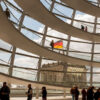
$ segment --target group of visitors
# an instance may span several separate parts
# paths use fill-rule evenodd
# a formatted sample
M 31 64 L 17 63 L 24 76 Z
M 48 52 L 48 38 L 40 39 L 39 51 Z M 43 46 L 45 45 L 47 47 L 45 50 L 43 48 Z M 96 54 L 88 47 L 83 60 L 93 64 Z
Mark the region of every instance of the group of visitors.
M 30 83 L 29 85 L 28 83 L 28 91 L 26 92 L 27 98 L 27 100 L 32 100 L 33 91 L 31 90 L 33 90 Z M 42 87 L 42 93 L 41 91 L 42 96 L 42 100 L 47 100 L 47 92 L 46 87 Z
M 81 28 L 82 30 L 87 32 L 87 26 L 85 26 L 81 25 Z
M 10 100 L 10 88 L 8 87 L 6 82 L 3 82 L 3 85 L 0 90 L 0 100 Z M 33 88 L 32 90 L 31 84 L 28 84 L 28 91 L 26 92 L 27 98 L 27 100 L 32 100 L 33 92 Z M 47 94 L 46 87 L 42 87 L 42 93 L 41 91 L 42 96 L 42 100 L 47 100 Z
M 98 91 L 94 92 L 94 87 L 92 86 L 93 87 L 89 87 L 87 90 L 87 92 L 85 88 L 83 88 L 81 92 L 82 96 L 82 100 L 100 100 L 100 88 L 96 90 Z M 72 96 L 72 100 L 78 100 L 79 99 L 79 95 L 80 93 L 77 86 L 72 88 L 71 88 L 70 92 Z
M 100 88 L 96 90 L 98 91 L 94 92 L 94 87 L 92 87 L 94 86 L 90 87 L 86 90 L 84 87 L 81 91 L 82 96 L 82 100 L 100 100 Z M 10 95 L 9 97 L 10 93 L 10 88 L 8 87 L 6 82 L 3 82 L 3 85 L 0 90 L 0 100 L 10 100 Z M 80 91 L 79 90 L 77 86 L 76 86 L 72 88 L 71 88 L 70 92 L 72 96 L 72 100 L 79 100 Z M 28 91 L 26 92 L 27 98 L 27 100 L 32 100 L 33 90 L 31 84 L 28 84 Z M 41 92 L 42 96 L 42 100 L 47 100 L 47 92 L 46 87 L 42 87 L 42 91 Z
M 70 92 L 72 96 L 72 100 L 78 100 L 79 96 L 79 91 L 77 86 L 72 88 L 71 88 Z

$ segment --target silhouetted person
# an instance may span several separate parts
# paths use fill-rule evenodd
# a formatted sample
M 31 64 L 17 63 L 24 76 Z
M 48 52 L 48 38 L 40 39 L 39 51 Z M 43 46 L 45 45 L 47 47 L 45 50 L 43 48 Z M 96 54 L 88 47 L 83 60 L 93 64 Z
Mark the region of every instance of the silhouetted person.
M 95 87 L 89 87 L 87 91 L 87 100 L 93 100 L 94 96 L 94 90 L 93 92 L 94 88 Z
M 75 100 L 78 100 L 79 98 L 79 92 L 78 87 L 75 87 Z
M 98 89 L 97 90 L 94 94 L 94 100 L 98 100 L 100 97 L 100 88 Z
M 32 100 L 32 89 L 31 84 L 28 84 L 28 92 L 26 93 L 27 95 L 27 100 Z
M 70 92 L 72 96 L 72 100 L 75 100 L 75 88 L 73 88 L 75 87 L 71 88 Z
M 7 7 L 5 12 L 7 17 L 10 18 L 10 13 Z
M 52 51 L 54 48 L 54 41 L 52 40 L 50 44 Z
M 0 93 L 1 91 L 1 100 L 10 100 L 9 93 L 10 95 L 10 91 L 9 87 L 8 87 L 6 82 L 4 82 L 3 84 L 3 88 L 2 86 Z
M 86 100 L 87 93 L 84 87 L 81 92 L 82 96 L 82 100 Z
M 82 25 L 81 24 L 81 29 L 84 30 L 84 26 Z
M 42 100 L 47 100 L 47 94 L 46 87 L 42 87 Z

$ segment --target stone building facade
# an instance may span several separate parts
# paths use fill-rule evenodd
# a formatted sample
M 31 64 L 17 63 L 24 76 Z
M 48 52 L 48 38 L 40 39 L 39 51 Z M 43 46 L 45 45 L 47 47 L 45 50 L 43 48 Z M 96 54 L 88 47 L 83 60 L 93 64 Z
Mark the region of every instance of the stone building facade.
M 85 66 L 73 65 L 68 64 L 64 63 L 52 63 L 54 64 L 49 64 L 43 65 L 41 69 L 40 76 L 41 76 L 40 81 L 43 82 L 59 84 L 67 86 L 67 85 L 70 86 L 76 85 L 84 87 L 86 86 L 86 80 L 87 82 L 86 76 L 86 72 L 87 70 Z

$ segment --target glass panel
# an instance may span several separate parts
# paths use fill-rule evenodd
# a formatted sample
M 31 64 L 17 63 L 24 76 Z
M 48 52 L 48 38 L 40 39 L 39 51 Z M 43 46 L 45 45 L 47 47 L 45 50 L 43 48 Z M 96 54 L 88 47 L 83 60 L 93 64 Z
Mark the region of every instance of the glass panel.
M 77 28 L 81 29 L 81 25 L 85 26 L 84 27 L 84 31 L 86 31 L 92 33 L 93 33 L 94 25 L 94 24 L 85 23 L 77 21 L 74 21 L 73 26 Z M 86 30 L 86 28 L 87 28 L 87 29 Z
M 11 51 L 12 45 L 8 44 L 8 43 L 0 39 L 0 48 L 1 48 Z
M 34 58 L 27 57 L 18 55 L 15 55 L 15 59 L 14 64 L 16 66 L 28 68 L 35 68 L 36 69 L 38 65 L 38 59 Z
M 100 54 L 94 54 L 93 62 L 94 61 L 100 62 Z
M 100 18 L 97 18 L 97 23 L 100 23 Z
M 71 40 L 78 41 L 87 42 L 91 43 L 91 41 L 85 40 L 79 38 L 73 37 L 71 35 Z
M 37 77 L 37 71 L 29 70 L 22 69 L 16 68 L 14 68 L 13 71 L 13 76 L 25 79 L 35 81 L 37 80 L 36 75 Z
M 10 18 L 11 20 L 18 24 L 19 24 L 19 23 L 22 13 L 21 13 L 16 9 L 15 8 L 8 5 L 7 5 L 10 12 L 10 16 L 11 14 Z
M 58 17 L 58 18 L 66 23 L 71 24 L 71 20 L 57 15 L 55 16 Z
M 78 11 L 76 11 L 75 19 L 84 21 L 93 22 L 94 22 L 95 17 L 85 13 Z
M 96 33 L 100 34 L 100 25 L 96 25 Z
M 36 43 L 41 44 L 42 38 L 42 36 L 37 34 L 38 33 L 32 32 L 22 28 L 21 30 L 22 34 L 23 34 L 28 38 L 33 41 L 38 42 Z
M 62 33 L 57 31 L 50 28 L 48 28 L 47 35 L 48 35 L 61 38 L 63 39 L 67 39 L 68 37 L 68 35 Z
M 93 72 L 99 72 L 100 74 L 100 68 L 98 67 L 93 67 Z
M 25 54 L 31 56 L 39 57 L 39 56 L 31 53 L 18 48 L 17 47 L 16 53 Z
M 87 1 L 95 6 L 99 6 L 99 1 L 97 0 L 87 0 Z
M 14 5 L 16 7 L 21 10 L 22 10 L 14 0 L 7 0 Z
M 73 12 L 73 10 L 69 8 L 56 3 L 55 3 L 54 7 L 53 12 L 61 15 L 71 17 Z
M 2 65 L 0 65 L 0 66 L 0 72 L 3 73 L 8 74 L 8 70 L 10 68 Z
M 94 47 L 94 52 L 96 53 L 100 53 L 100 44 L 95 44 Z
M 34 30 L 38 32 L 43 32 L 44 26 L 44 25 L 37 21 L 33 19 L 28 16 L 25 16 L 24 20 L 23 25 L 30 29 Z
M 51 0 L 40 0 L 43 5 L 49 10 L 50 10 L 52 2 Z
M 53 39 L 54 43 L 58 41 L 62 41 L 63 43 L 63 48 L 59 49 L 60 50 L 66 50 L 67 46 L 67 41 L 65 41 L 62 39 L 63 40 L 54 38 L 48 37 L 46 37 L 45 46 L 51 48 L 50 44 Z
M 0 51 L 0 62 L 1 64 L 5 64 L 9 65 L 10 63 L 11 58 L 11 54 L 3 51 Z
M 80 53 L 70 52 L 69 51 L 69 56 L 70 56 L 83 59 L 90 60 L 91 60 L 91 54 Z
M 100 82 L 100 74 L 93 74 L 93 82 Z
M 86 52 L 91 52 L 92 44 L 81 43 L 75 42 L 70 42 L 70 48 L 68 49 L 73 50 Z

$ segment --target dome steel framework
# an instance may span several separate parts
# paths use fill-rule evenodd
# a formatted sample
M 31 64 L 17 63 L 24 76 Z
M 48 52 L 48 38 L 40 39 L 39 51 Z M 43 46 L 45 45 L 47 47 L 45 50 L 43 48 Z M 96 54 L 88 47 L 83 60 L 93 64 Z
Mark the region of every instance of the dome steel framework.
M 25 46 L 24 41 L 18 45 L 17 44 L 18 40 L 10 44 L 4 41 L 12 41 L 10 34 L 9 34 L 8 38 L 3 38 L 3 36 L 1 35 L 0 37 L 1 38 L 0 43 L 0 72 L 9 75 L 13 77 L 17 77 L 35 82 L 51 85 L 60 86 L 65 87 L 63 86 L 67 86 L 67 83 L 65 83 L 65 79 L 67 78 L 66 73 L 72 74 L 73 73 L 77 73 L 75 72 L 69 72 L 65 71 L 66 67 L 67 66 L 64 66 L 63 71 L 43 70 L 42 67 L 44 64 L 55 63 L 63 62 L 64 65 L 71 64 L 73 64 L 73 66 L 78 66 L 85 65 L 85 66 L 87 70 L 86 72 L 77 72 L 78 73 L 86 73 L 87 77 L 87 81 L 81 83 L 87 83 L 86 87 L 90 86 L 94 85 L 94 86 L 98 87 L 100 83 L 99 79 L 100 73 L 100 67 L 99 69 L 100 63 L 100 38 L 99 40 L 100 34 L 100 19 L 98 14 L 96 13 L 99 11 L 92 12 L 92 7 L 90 12 L 90 10 L 89 10 L 91 15 L 85 13 L 90 13 L 83 10 L 81 10 L 85 12 L 80 12 L 80 6 L 78 10 L 76 6 L 72 7 L 75 3 L 70 5 L 70 1 L 69 3 L 65 2 L 66 0 L 37 0 L 38 1 L 45 10 L 51 17 L 46 18 L 45 15 L 39 15 L 40 14 L 38 13 L 43 14 L 42 9 L 37 8 L 39 12 L 33 11 L 34 18 L 31 16 L 30 12 L 32 12 L 32 10 L 27 8 L 22 5 L 20 0 L 1 0 L 1 6 L 4 12 L 7 7 L 9 9 L 10 13 L 10 19 L 4 18 L 9 21 L 7 22 L 9 26 L 9 28 L 11 23 L 15 26 L 10 29 L 15 28 L 26 38 L 30 39 L 25 41 L 30 41 L 29 47 L 28 45 L 29 44 L 25 42 L 27 47 L 26 46 L 26 50 L 23 45 Z M 64 73 L 64 77 L 61 84 L 56 82 L 54 83 L 41 82 L 41 76 L 40 74 L 42 71 L 60 73 Z M 63 44 L 63 49 L 55 49 L 52 51 L 50 47 L 50 43 L 52 40 L 57 41 L 62 40 L 64 45 Z M 85 0 L 81 0 L 83 3 L 83 1 L 88 4 L 89 2 L 88 8 L 90 9 L 89 5 L 93 6 L 93 9 L 100 9 L 100 8 L 96 6 L 99 6 L 99 0 L 97 2 L 98 5 L 94 5 L 90 4 L 92 1 L 90 2 Z M 34 50 L 32 49 L 28 52 L 27 52 L 32 45 L 30 45 L 32 43 L 38 45 L 38 49 L 40 46 L 40 50 L 36 51 L 37 46 L 34 46 Z M 81 26 L 82 24 L 85 28 L 87 25 L 87 31 L 82 31 Z M 75 82 L 74 80 L 70 83 L 73 83 L 73 85 L 79 84 L 82 82 Z M 58 20 L 54 20 L 56 24 L 52 23 L 53 17 Z M 35 4 L 32 9 L 36 9 Z M 30 0 L 30 1 L 35 2 L 36 0 L 32 0 L 34 1 Z M 74 32 L 76 35 L 76 37 L 74 37 Z M 48 21 L 48 22 L 45 26 L 46 21 Z M 36 14 L 38 14 L 38 18 L 37 18 Z M 26 1 L 30 2 L 28 0 L 24 0 Z M 58 24 L 61 22 L 63 24 Z M 16 38 L 18 38 L 16 33 Z M 97 16 L 92 16 L 92 15 L 96 15 Z M 74 31 L 74 30 L 78 30 L 79 31 Z M 80 0 L 76 0 L 74 1 L 78 1 Z M 85 10 L 85 6 L 84 4 L 84 8 Z M 16 45 L 18 46 L 20 47 L 16 47 Z M 6 32 L 7 30 L 3 31 Z M 20 6 L 17 5 L 19 4 Z M 39 18 L 42 17 L 41 19 Z M 71 27 L 66 27 L 69 26 Z M 5 33 L 0 33 L 1 34 Z M 79 37 L 81 38 L 76 38 Z M 83 39 L 85 38 L 86 40 Z M 56 57 L 53 56 L 55 55 Z

